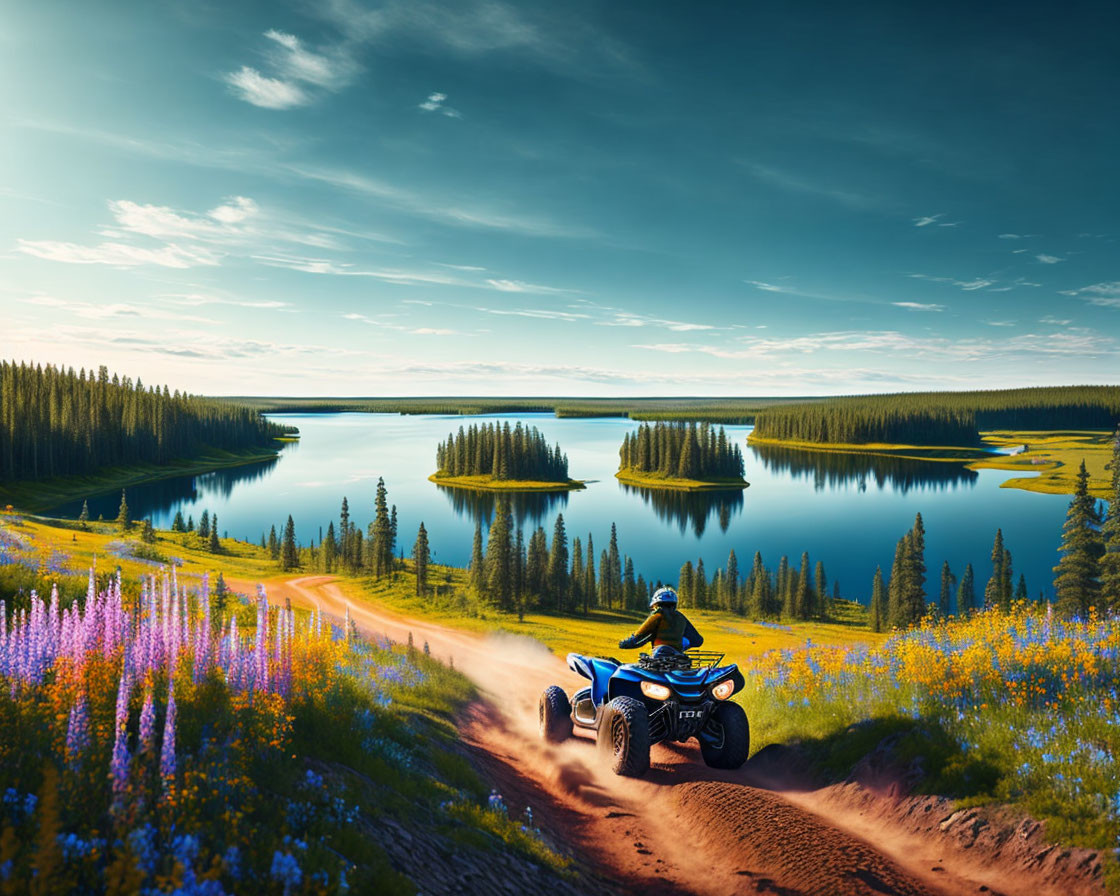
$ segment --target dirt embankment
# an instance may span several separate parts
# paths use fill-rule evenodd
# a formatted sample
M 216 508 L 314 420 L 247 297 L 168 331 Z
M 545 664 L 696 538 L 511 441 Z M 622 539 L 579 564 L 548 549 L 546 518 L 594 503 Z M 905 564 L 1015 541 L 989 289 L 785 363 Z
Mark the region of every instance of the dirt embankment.
M 427 643 L 433 656 L 452 663 L 474 681 L 485 698 L 467 711 L 460 726 L 464 743 L 516 812 L 529 805 L 543 830 L 589 868 L 588 890 L 727 896 L 744 893 L 797 894 L 971 894 L 982 892 L 1042 896 L 1046 894 L 1102 892 L 1100 865 L 1093 853 L 1049 849 L 1036 828 L 1003 828 L 982 813 L 954 816 L 945 800 L 906 797 L 868 769 L 843 784 L 825 788 L 808 787 L 796 751 L 764 750 L 739 771 L 723 772 L 705 768 L 694 745 L 655 746 L 649 776 L 639 781 L 615 777 L 599 760 L 593 740 L 580 734 L 561 746 L 545 744 L 536 734 L 537 700 L 545 685 L 556 683 L 572 691 L 580 680 L 540 643 L 515 636 L 479 636 L 396 614 L 367 603 L 350 603 L 332 577 L 295 578 L 269 592 L 269 599 L 319 607 L 338 618 L 349 613 L 358 628 L 404 642 L 411 632 L 417 648 Z M 252 594 L 254 584 L 240 581 L 231 586 Z

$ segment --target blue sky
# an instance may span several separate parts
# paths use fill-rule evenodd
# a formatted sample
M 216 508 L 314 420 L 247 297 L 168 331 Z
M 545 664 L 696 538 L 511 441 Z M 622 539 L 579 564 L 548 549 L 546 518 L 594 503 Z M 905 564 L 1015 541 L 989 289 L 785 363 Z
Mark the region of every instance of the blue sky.
M 4 357 L 111 368 L 190 391 L 235 394 L 787 395 L 1117 381 L 1120 368 L 1120 115 L 1120 60 L 1113 45 L 1120 18 L 1113 4 L 829 4 L 529 3 L 330 0 L 311 3 L 9 3 L 0 32 L 0 308 Z

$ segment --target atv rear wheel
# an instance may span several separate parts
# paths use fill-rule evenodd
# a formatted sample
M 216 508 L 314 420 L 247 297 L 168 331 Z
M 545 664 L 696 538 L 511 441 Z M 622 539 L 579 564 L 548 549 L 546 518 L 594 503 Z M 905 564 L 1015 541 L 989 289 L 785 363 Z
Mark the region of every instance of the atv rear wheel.
M 618 775 L 640 777 L 648 771 L 650 759 L 650 742 L 648 713 L 643 703 L 632 697 L 616 697 L 604 707 L 597 734 L 597 740 L 600 750 L 609 756 L 612 770 Z
M 749 751 L 749 723 L 744 710 L 736 703 L 722 702 L 716 706 L 699 736 L 701 751 L 705 763 L 710 767 L 722 769 L 737 769 L 746 762 Z
M 539 724 L 541 737 L 545 740 L 554 743 L 562 742 L 572 735 L 573 725 L 570 702 L 565 692 L 559 686 L 549 686 L 542 694 L 539 704 Z

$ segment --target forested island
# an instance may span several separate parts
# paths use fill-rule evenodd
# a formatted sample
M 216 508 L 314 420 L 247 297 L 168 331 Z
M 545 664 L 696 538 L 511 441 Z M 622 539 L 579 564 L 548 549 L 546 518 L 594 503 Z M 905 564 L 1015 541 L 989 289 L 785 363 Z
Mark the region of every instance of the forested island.
M 496 423 L 461 427 L 436 448 L 437 472 L 428 478 L 437 484 L 463 488 L 515 491 L 540 490 L 550 491 L 583 488 L 585 483 L 568 477 L 568 460 L 558 444 L 550 447 L 542 434 L 534 427 L 527 427 L 518 422 L 512 428 L 508 421 L 502 425 Z
M 620 465 L 615 477 L 627 484 L 657 488 L 701 489 L 737 487 L 746 487 L 741 449 L 730 440 L 722 426 L 717 429 L 706 423 L 689 422 L 642 424 L 635 433 L 626 435 L 620 450 Z
M 81 489 L 70 489 L 81 497 L 98 487 L 107 488 L 159 477 L 163 468 L 173 476 L 275 457 L 279 439 L 295 432 L 267 420 L 254 409 L 162 388 L 110 373 L 104 365 L 96 371 L 0 361 L 0 480 L 6 493 L 20 498 L 26 495 L 67 494 L 66 481 L 81 482 Z M 41 485 L 47 480 L 57 480 L 56 487 Z

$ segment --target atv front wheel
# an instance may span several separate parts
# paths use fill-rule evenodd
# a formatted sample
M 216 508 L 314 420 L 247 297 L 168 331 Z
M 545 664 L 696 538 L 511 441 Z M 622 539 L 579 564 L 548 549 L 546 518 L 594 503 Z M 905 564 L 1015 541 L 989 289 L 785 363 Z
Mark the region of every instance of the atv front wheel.
M 549 686 L 542 694 L 539 704 L 539 725 L 541 737 L 545 740 L 554 743 L 562 742 L 572 735 L 573 727 L 570 702 L 564 690 L 557 686 Z
M 599 749 L 609 756 L 612 770 L 618 775 L 640 777 L 648 771 L 650 759 L 650 742 L 648 713 L 643 703 L 633 697 L 615 697 L 603 709 L 597 735 Z
M 717 704 L 708 721 L 698 737 L 704 762 L 710 767 L 722 769 L 737 769 L 746 762 L 749 750 L 749 725 L 747 717 L 742 707 L 734 703 L 725 702 Z

